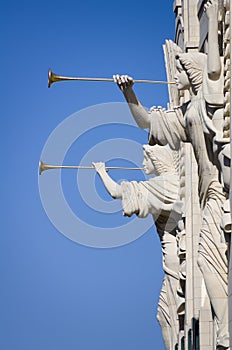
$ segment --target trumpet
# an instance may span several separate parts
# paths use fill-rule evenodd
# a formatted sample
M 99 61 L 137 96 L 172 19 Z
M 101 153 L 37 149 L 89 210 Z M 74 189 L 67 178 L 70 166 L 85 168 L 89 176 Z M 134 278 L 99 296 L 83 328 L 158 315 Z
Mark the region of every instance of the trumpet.
M 39 165 L 39 175 L 41 175 L 44 171 L 48 170 L 57 169 L 95 169 L 95 167 L 93 166 L 89 166 L 71 165 L 50 165 L 42 162 L 42 160 L 40 160 Z M 114 167 L 110 166 L 112 167 L 106 167 L 106 170 L 144 170 L 144 168 L 130 167 Z
M 48 72 L 48 87 L 50 88 L 53 83 L 63 81 L 95 81 L 110 82 L 114 82 L 114 79 L 112 78 L 99 78 L 79 77 L 73 77 L 61 76 L 54 73 L 53 73 L 51 69 L 49 69 Z M 160 84 L 175 84 L 175 82 L 156 81 L 154 80 L 138 79 L 140 80 L 134 80 L 135 83 L 141 83 Z

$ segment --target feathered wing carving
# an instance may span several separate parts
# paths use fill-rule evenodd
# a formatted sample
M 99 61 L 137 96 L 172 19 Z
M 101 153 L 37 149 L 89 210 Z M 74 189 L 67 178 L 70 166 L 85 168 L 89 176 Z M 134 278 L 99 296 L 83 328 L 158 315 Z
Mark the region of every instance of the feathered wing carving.
M 174 77 L 176 72 L 175 59 L 176 55 L 183 52 L 181 48 L 175 43 L 171 40 L 166 40 L 164 45 L 163 46 L 166 70 L 167 80 L 170 81 L 174 81 Z M 172 84 L 171 83 L 168 87 L 169 95 L 169 108 L 173 108 L 174 106 L 178 106 L 180 103 L 180 97 L 179 92 L 176 86 Z

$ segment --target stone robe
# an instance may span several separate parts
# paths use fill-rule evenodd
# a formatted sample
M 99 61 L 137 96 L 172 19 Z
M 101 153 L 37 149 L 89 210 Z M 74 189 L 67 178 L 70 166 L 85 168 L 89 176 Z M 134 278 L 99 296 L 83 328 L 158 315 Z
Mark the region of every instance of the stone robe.
M 179 200 L 179 176 L 175 173 L 168 172 L 153 178 L 147 181 L 137 182 L 121 182 L 122 196 L 122 205 L 125 216 L 130 216 L 135 213 L 138 217 L 143 218 L 152 214 L 160 239 L 162 247 L 163 263 L 163 268 L 165 273 L 164 282 L 161 290 L 157 318 L 161 326 L 165 345 L 167 350 L 173 350 L 178 342 L 177 338 L 179 330 L 178 325 L 178 318 L 177 309 L 179 302 L 177 292 L 179 285 L 179 277 L 178 273 L 179 267 L 179 263 L 176 233 L 176 229 L 178 222 L 181 218 L 182 209 L 182 205 Z
M 218 157 L 214 147 L 214 140 L 216 133 L 213 122 L 213 115 L 207 114 L 207 103 L 203 97 L 201 89 L 197 95 L 193 97 L 191 101 L 182 106 L 170 111 L 165 111 L 161 109 L 156 110 L 150 114 L 150 144 L 156 143 L 162 145 L 168 144 L 173 149 L 179 149 L 181 141 L 186 142 L 191 142 L 198 166 L 199 184 L 199 195 L 202 212 L 202 224 L 200 234 L 198 264 L 202 272 L 205 281 L 206 287 L 218 324 L 218 329 L 217 344 L 227 348 L 229 343 L 227 310 L 228 306 L 227 299 L 228 295 L 227 288 L 227 246 L 221 226 L 222 216 L 222 209 L 225 198 L 219 178 L 219 174 L 217 161 Z

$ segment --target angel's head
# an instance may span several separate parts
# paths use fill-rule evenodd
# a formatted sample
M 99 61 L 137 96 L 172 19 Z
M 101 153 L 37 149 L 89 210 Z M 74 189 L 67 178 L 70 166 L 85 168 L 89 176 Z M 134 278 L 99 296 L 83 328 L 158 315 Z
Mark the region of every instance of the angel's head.
M 160 175 L 164 173 L 177 173 L 178 171 L 179 159 L 179 152 L 177 151 L 171 150 L 169 146 L 168 145 L 164 146 L 162 146 L 156 144 L 156 145 L 152 146 L 148 145 L 143 145 L 144 157 L 143 165 L 144 169 L 144 170 L 147 175 L 152 174 Z
M 206 59 L 206 55 L 202 53 L 196 52 L 191 53 L 180 53 L 176 55 L 176 68 L 177 72 L 174 77 L 178 90 L 186 90 L 191 88 L 194 94 L 197 94 L 202 84 L 203 80 L 203 72 L 205 67 Z

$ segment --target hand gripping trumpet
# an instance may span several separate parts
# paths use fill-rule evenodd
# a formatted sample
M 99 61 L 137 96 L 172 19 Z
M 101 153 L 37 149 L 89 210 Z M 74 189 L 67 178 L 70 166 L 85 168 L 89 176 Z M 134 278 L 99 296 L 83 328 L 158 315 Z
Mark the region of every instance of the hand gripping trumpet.
M 53 73 L 51 69 L 49 69 L 48 74 L 48 87 L 50 88 L 53 83 L 63 81 L 93 81 L 110 82 L 114 82 L 114 79 L 112 78 L 98 78 L 78 77 L 73 77 L 61 76 L 54 73 Z M 135 83 L 141 83 L 160 84 L 175 84 L 175 82 L 156 81 L 154 80 L 138 79 L 140 80 L 134 80 Z
M 39 166 L 39 175 L 43 174 L 41 173 L 47 170 L 58 169 L 95 169 L 95 167 L 93 166 L 89 166 L 71 165 L 51 165 L 43 163 L 40 159 Z M 106 170 L 143 170 L 143 168 L 131 167 L 106 167 Z

